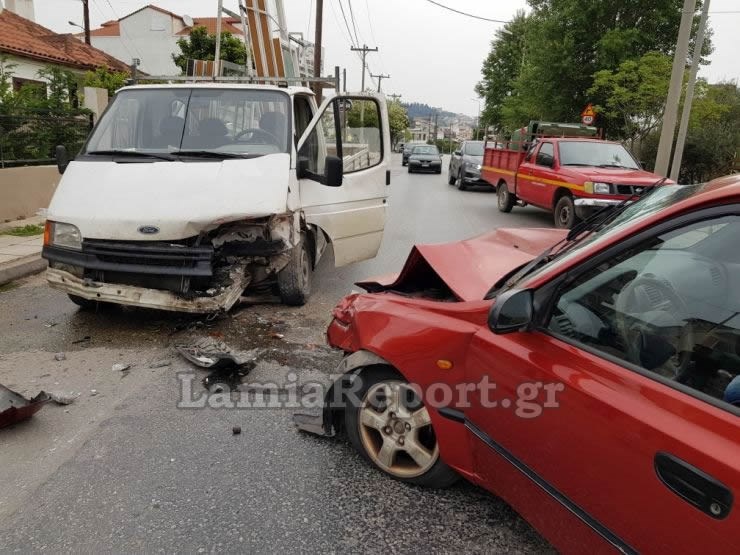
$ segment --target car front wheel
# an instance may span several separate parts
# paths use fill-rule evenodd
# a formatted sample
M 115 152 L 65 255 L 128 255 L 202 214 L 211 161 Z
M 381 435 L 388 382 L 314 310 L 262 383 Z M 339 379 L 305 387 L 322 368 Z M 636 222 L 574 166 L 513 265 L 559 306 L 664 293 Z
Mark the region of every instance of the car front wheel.
M 454 175 L 453 174 L 452 166 L 451 165 L 448 169 L 448 184 L 451 185 L 455 185 L 456 181 L 456 179 Z
M 362 372 L 358 378 L 363 380 L 357 396 L 359 406 L 348 406 L 345 411 L 345 424 L 348 437 L 356 449 L 376 467 L 397 480 L 434 488 L 448 487 L 458 480 L 459 476 L 441 460 L 437 441 L 428 411 L 415 391 L 397 374 L 389 368 L 375 369 Z

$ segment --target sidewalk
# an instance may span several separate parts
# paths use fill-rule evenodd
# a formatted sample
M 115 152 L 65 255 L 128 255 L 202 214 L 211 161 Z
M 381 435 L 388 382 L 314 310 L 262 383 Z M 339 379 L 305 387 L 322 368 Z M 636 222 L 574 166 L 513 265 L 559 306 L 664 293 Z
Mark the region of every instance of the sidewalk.
M 26 237 L 2 234 L 4 232 L 13 228 L 29 225 L 43 225 L 44 217 L 36 216 L 25 220 L 20 220 L 7 223 L 0 223 L 0 286 L 17 279 L 42 271 L 46 268 L 46 261 L 41 258 L 41 252 L 43 241 L 43 234 Z

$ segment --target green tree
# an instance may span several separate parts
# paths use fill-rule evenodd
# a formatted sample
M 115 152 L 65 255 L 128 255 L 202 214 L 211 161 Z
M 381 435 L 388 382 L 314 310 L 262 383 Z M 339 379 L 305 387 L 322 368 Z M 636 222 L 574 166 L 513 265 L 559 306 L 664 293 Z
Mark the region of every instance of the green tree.
M 392 144 L 396 144 L 400 138 L 404 136 L 404 132 L 408 128 L 409 120 L 406 110 L 399 101 L 392 101 L 387 103 L 391 140 Z
M 650 52 L 635 60 L 623 61 L 616 70 L 601 70 L 594 75 L 593 85 L 587 94 L 604 99 L 603 104 L 596 106 L 597 112 L 601 113 L 610 121 L 615 123 L 615 135 L 630 142 L 630 146 L 634 148 L 635 143 L 641 141 L 660 126 L 664 111 L 672 67 L 672 60 L 669 56 L 656 52 Z
M 173 61 L 181 70 L 184 75 L 187 70 L 187 63 L 189 59 L 202 60 L 215 60 L 216 40 L 215 34 L 209 34 L 206 28 L 201 25 L 191 30 L 189 37 L 178 39 L 177 44 L 180 49 L 180 54 L 172 54 Z M 228 32 L 221 32 L 221 58 L 226 61 L 241 65 L 246 63 L 247 51 L 243 42 L 236 38 Z
M 83 85 L 87 87 L 94 87 L 106 89 L 111 98 L 117 90 L 125 86 L 128 77 L 127 73 L 111 71 L 101 66 L 94 71 L 89 71 L 84 75 Z
M 496 35 L 491 44 L 491 51 L 483 62 L 482 73 L 483 78 L 476 86 L 475 90 L 479 96 L 485 99 L 485 108 L 481 115 L 481 119 L 498 130 L 503 126 L 504 120 L 502 110 L 504 103 L 514 91 L 514 84 L 521 72 L 525 58 L 525 47 L 528 23 L 528 19 L 523 11 L 518 11 L 512 20 L 505 24 L 502 29 L 496 30 Z

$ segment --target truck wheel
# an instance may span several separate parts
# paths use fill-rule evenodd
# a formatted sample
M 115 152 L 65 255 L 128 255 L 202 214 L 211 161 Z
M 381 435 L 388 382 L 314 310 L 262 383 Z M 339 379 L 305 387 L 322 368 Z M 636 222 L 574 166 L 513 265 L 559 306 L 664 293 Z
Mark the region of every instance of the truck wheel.
M 310 295 L 311 289 L 312 268 L 311 267 L 311 256 L 308 250 L 308 242 L 304 233 L 300 242 L 291 252 L 290 262 L 278 274 L 278 288 L 282 302 L 288 305 L 301 306 L 307 302 Z
M 565 229 L 570 229 L 576 221 L 575 206 L 572 198 L 570 195 L 566 194 L 559 199 L 556 204 L 554 210 L 554 224 L 556 228 Z
M 506 213 L 510 213 L 516 201 L 515 197 L 510 193 L 508 189 L 507 184 L 502 182 L 497 189 L 497 193 L 498 209 L 502 212 Z
M 354 399 L 360 405 L 354 407 L 351 400 L 345 410 L 345 426 L 349 440 L 362 456 L 383 472 L 400 481 L 431 488 L 446 488 L 459 481 L 459 476 L 441 460 L 437 441 L 427 409 L 407 382 L 390 368 L 375 368 L 363 372 L 358 379 L 362 379 L 362 386 Z

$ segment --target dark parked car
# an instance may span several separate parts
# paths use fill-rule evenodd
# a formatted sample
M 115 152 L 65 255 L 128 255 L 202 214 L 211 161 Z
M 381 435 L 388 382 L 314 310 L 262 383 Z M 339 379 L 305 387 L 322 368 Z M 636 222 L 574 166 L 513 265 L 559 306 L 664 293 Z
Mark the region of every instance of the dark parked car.
M 457 185 L 460 190 L 464 190 L 469 185 L 487 185 L 487 182 L 481 179 L 481 168 L 483 163 L 484 145 L 483 141 L 465 141 L 458 150 L 454 152 L 451 158 L 448 171 L 448 183 L 451 185 Z
M 440 174 L 442 170 L 442 159 L 438 149 L 435 145 L 423 145 L 414 147 L 408 159 L 408 172 L 411 173 L 419 171 L 431 171 Z
M 411 141 L 413 142 L 406 143 L 402 151 L 402 166 L 406 166 L 409 158 L 414 147 L 418 146 L 422 146 L 426 145 L 426 142 L 418 141 Z

